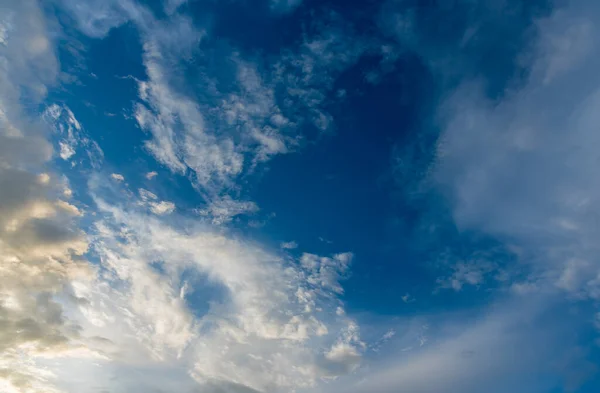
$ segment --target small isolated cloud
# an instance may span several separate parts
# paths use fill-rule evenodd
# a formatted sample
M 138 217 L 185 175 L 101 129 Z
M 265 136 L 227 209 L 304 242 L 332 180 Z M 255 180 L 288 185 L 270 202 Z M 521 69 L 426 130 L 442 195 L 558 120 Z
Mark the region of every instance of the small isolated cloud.
M 161 201 L 156 203 L 152 203 L 151 207 L 151 211 L 156 214 L 161 215 L 169 214 L 173 212 L 175 209 L 175 204 L 171 202 L 165 201 Z
M 146 179 L 150 180 L 157 176 L 159 174 L 155 171 L 151 171 L 151 172 L 146 173 L 145 178 L 146 176 Z
M 112 179 L 118 182 L 123 182 L 125 179 L 123 175 L 117 173 L 113 173 L 110 175 Z
M 166 215 L 172 213 L 176 207 L 174 203 L 169 201 L 165 201 L 159 200 L 157 195 L 145 189 L 140 189 L 138 190 L 140 197 L 140 204 L 149 208 L 151 212 L 157 215 Z
M 396 333 L 397 332 L 393 329 L 391 329 L 383 335 L 382 340 L 386 341 L 392 338 Z
M 405 303 L 411 303 L 416 301 L 416 299 L 408 293 L 407 293 L 401 297 L 402 301 Z
M 298 244 L 294 241 L 289 241 L 291 242 L 285 242 L 281 243 L 280 247 L 283 249 L 294 249 L 298 248 Z
M 239 201 L 225 195 L 225 197 L 216 199 L 210 202 L 207 207 L 195 210 L 197 213 L 210 219 L 211 222 L 216 225 L 220 225 L 225 224 L 233 220 L 234 217 L 246 214 L 253 214 L 259 211 L 258 205 L 251 201 Z

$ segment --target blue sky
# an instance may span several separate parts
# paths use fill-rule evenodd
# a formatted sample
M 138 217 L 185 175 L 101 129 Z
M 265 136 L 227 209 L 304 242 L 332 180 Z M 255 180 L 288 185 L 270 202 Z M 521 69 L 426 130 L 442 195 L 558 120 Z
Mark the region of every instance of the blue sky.
M 600 46 L 597 41 L 600 6 L 591 0 L 577 2 L 497 0 L 412 1 L 210 0 L 0 0 L 0 391 L 10 393 L 106 392 L 265 393 L 293 392 L 528 393 L 597 392 L 600 388 L 600 267 L 598 246 L 600 203 L 598 114 L 600 110 Z

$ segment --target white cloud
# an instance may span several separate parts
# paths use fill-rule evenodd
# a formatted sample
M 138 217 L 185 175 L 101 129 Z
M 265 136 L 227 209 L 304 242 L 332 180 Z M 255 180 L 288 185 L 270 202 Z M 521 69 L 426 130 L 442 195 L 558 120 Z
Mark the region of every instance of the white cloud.
M 97 200 L 106 217 L 99 225 L 93 248 L 102 256 L 102 264 L 110 273 L 111 288 L 122 288 L 122 292 L 117 294 L 114 289 L 107 289 L 118 303 L 112 308 L 117 314 L 114 320 L 123 320 L 159 362 L 181 357 L 197 382 L 205 386 L 231 384 L 261 391 L 273 391 L 313 386 L 322 378 L 348 373 L 358 365 L 364 344 L 360 341 L 357 324 L 343 315 L 331 318 L 338 304 L 334 295 L 340 291 L 337 272 L 349 263 L 349 254 L 340 254 L 330 258 L 310 255 L 317 263 L 305 270 L 306 260 L 299 264 L 247 242 L 224 235 L 192 221 L 179 223 L 185 228 L 180 230 L 166 225 L 158 219 L 115 207 Z M 203 293 L 209 302 L 208 309 L 197 315 L 192 311 L 200 306 L 189 291 L 203 291 L 195 282 L 203 277 L 224 290 Z M 98 296 L 104 286 L 100 283 L 95 295 L 91 293 L 86 304 L 97 304 L 92 299 Z M 100 308 L 95 313 L 87 312 L 95 319 L 103 319 Z M 111 322 L 104 317 L 106 326 Z M 153 264 L 160 264 L 158 271 Z
M 345 253 L 337 254 L 332 257 L 323 257 L 313 254 L 305 253 L 300 257 L 300 262 L 303 268 L 309 273 L 307 277 L 308 282 L 325 288 L 339 294 L 343 293 L 343 289 L 340 282 L 346 275 L 353 257 L 352 253 Z
M 337 376 L 347 374 L 355 370 L 360 363 L 362 357 L 361 353 L 364 349 L 365 345 L 360 339 L 358 326 L 355 324 L 350 324 L 344 330 L 339 338 L 324 355 L 326 360 L 330 362 L 325 366 L 331 374 L 331 376 Z
M 385 333 L 382 338 L 385 341 L 389 340 L 396 334 L 395 330 L 391 329 Z
M 199 215 L 209 217 L 211 222 L 214 224 L 219 225 L 225 224 L 229 222 L 235 217 L 244 214 L 251 214 L 255 213 L 259 210 L 257 205 L 253 202 L 249 201 L 237 201 L 226 195 L 225 197 L 214 200 L 205 208 L 199 209 L 196 210 Z
M 503 243 L 519 262 L 518 273 L 529 272 L 523 282 L 509 283 L 513 293 L 495 292 L 507 300 L 488 305 L 478 318 L 459 316 L 453 322 L 432 317 L 435 323 L 427 335 L 427 346 L 409 345 L 378 364 L 378 371 L 361 375 L 362 380 L 339 385 L 337 391 L 383 393 L 404 390 L 417 393 L 438 392 L 544 392 L 556 389 L 563 382 L 544 378 L 550 370 L 566 379 L 574 369 L 586 370 L 589 364 L 583 355 L 573 362 L 567 360 L 578 344 L 566 337 L 583 325 L 589 330 L 592 318 L 574 316 L 563 309 L 574 305 L 563 301 L 565 293 L 572 297 L 597 299 L 600 268 L 596 243 L 599 234 L 595 223 L 600 201 L 600 184 L 595 169 L 599 160 L 597 124 L 599 109 L 600 79 L 596 70 L 600 62 L 600 48 L 590 37 L 597 35 L 594 21 L 600 13 L 597 2 L 587 1 L 559 8 L 549 17 L 536 20 L 536 38 L 519 60 L 530 61 L 530 73 L 521 85 L 506 90 L 501 98 L 488 99 L 480 81 L 467 81 L 446 97 L 437 117 L 442 132 L 429 180 L 434 180 L 448 198 L 459 232 L 476 231 Z M 478 286 L 497 271 L 499 261 L 485 259 L 454 263 L 450 276 L 440 280 L 441 285 L 459 290 L 467 285 Z M 448 63 L 439 60 L 432 68 L 436 73 Z M 399 27 L 405 29 L 404 20 Z
M 51 144 L 44 139 L 43 122 L 28 116 L 29 110 L 22 107 L 22 99 L 27 96 L 30 107 L 38 106 L 58 74 L 57 61 L 47 32 L 44 16 L 35 1 L 4 1 L 0 7 L 0 30 L 3 34 L 0 51 L 0 173 L 0 291 L 0 389 L 9 392 L 56 392 L 54 375 L 40 364 L 44 359 L 67 356 L 94 357 L 99 355 L 92 346 L 87 346 L 88 338 L 82 335 L 77 323 L 69 318 L 65 310 L 74 301 L 68 284 L 75 279 L 86 281 L 93 277 L 94 269 L 81 257 L 87 250 L 87 240 L 73 219 L 81 214 L 75 206 L 61 199 L 67 186 L 60 177 L 49 171 L 46 166 L 52 155 Z
M 117 173 L 113 173 L 109 176 L 111 176 L 111 178 L 118 182 L 123 182 L 125 179 L 123 175 Z
M 298 248 L 298 244 L 294 241 L 289 241 L 291 242 L 284 242 L 280 245 L 282 249 L 294 249 Z
M 161 201 L 151 205 L 151 209 L 153 213 L 160 215 L 168 214 L 172 213 L 175 209 L 175 204 L 171 202 L 165 201 Z
M 435 177 L 450 193 L 455 219 L 460 228 L 481 230 L 500 239 L 518 251 L 519 258 L 532 270 L 532 279 L 547 288 L 555 285 L 571 293 L 581 295 L 581 291 L 593 298 L 599 296 L 600 269 L 595 243 L 599 234 L 594 219 L 600 207 L 600 182 L 595 169 L 600 156 L 595 146 L 600 142 L 596 128 L 600 104 L 600 78 L 595 70 L 600 61 L 600 46 L 589 38 L 597 33 L 593 18 L 600 14 L 600 9 L 595 2 L 586 1 L 576 7 L 570 6 L 556 10 L 552 16 L 537 22 L 538 40 L 527 55 L 534 60 L 531 65 L 531 75 L 521 88 L 507 92 L 501 101 L 493 102 L 485 98 L 480 85 L 475 82 L 465 83 L 448 100 L 439 114 L 446 125 L 439 145 Z M 459 269 L 455 287 L 459 288 L 462 282 L 476 284 L 482 280 L 482 271 Z
M 131 19 L 141 20 L 143 11 L 134 1 L 124 0 L 92 0 L 88 1 L 83 4 L 76 0 L 61 0 L 62 6 L 66 8 L 73 16 L 78 28 L 87 35 L 96 38 L 102 38 L 113 28 L 117 27 L 125 23 Z
M 521 298 L 496 307 L 473 321 L 465 322 L 465 316 L 436 317 L 436 340 L 420 348 L 409 348 L 405 351 L 394 351 L 374 367 L 370 373 L 360 373 L 360 381 L 348 380 L 323 391 L 345 391 L 355 393 L 369 392 L 374 393 L 390 393 L 403 389 L 417 393 L 431 393 L 443 391 L 451 393 L 478 392 L 483 390 L 495 393 L 510 391 L 521 393 L 548 391 L 555 381 L 545 380 L 540 376 L 559 359 L 561 363 L 568 355 L 572 342 L 561 341 L 559 337 L 573 326 L 557 323 L 540 330 L 537 324 L 543 321 L 538 303 Z M 576 360 L 567 368 L 580 366 Z M 404 341 L 404 337 L 396 337 L 400 342 Z M 555 370 L 563 375 L 563 370 Z
M 52 104 L 47 107 L 42 116 L 47 123 L 53 128 L 55 133 L 59 138 L 57 143 L 59 150 L 59 156 L 66 161 L 71 161 L 72 165 L 80 164 L 84 162 L 95 168 L 99 168 L 104 156 L 103 152 L 96 142 L 91 140 L 71 110 L 65 105 Z M 85 157 L 79 157 L 85 154 Z M 79 156 L 75 155 L 79 152 Z
M 139 189 L 140 199 L 140 204 L 149 208 L 152 213 L 159 215 L 166 215 L 172 213 L 176 207 L 174 203 L 169 201 L 163 201 L 159 200 L 157 196 L 153 193 L 147 190 L 143 189 Z
M 32 90 L 26 96 L 41 99 L 58 74 L 58 64 L 37 3 L 28 0 L 9 2 L 11 13 L 0 13 L 2 40 L 0 55 L 6 67 L 0 68 L 0 116 L 2 139 L 0 146 L 0 255 L 3 280 L 0 284 L 0 354 L 0 387 L 12 393 L 106 390 L 116 392 L 187 388 L 211 391 L 292 391 L 317 385 L 323 378 L 333 378 L 356 369 L 364 351 L 357 323 L 345 314 L 337 297 L 343 290 L 340 282 L 346 275 L 353 254 L 342 253 L 327 257 L 305 253 L 300 262 L 230 234 L 227 230 L 178 217 L 173 202 L 163 201 L 150 191 L 139 189 L 139 199 L 114 184 L 126 182 L 119 172 L 108 175 L 114 182 L 98 182 L 93 175 L 89 185 L 97 208 L 88 218 L 92 229 L 86 234 L 77 228 L 76 218 L 83 214 L 76 203 L 61 199 L 73 195 L 66 181 L 45 168 L 53 150 L 40 131 L 41 123 L 29 121 L 20 106 L 23 88 Z M 141 31 L 148 80 L 139 82 L 140 103 L 135 114 L 139 126 L 153 135 L 146 146 L 160 162 L 178 174 L 193 171 L 199 191 L 206 197 L 211 224 L 226 223 L 238 215 L 258 210 L 254 202 L 233 200 L 226 192 L 243 169 L 246 155 L 260 161 L 287 151 L 287 139 L 278 134 L 273 127 L 286 127 L 290 121 L 272 105 L 271 86 L 249 65 L 239 63 L 239 89 L 251 99 L 229 96 L 238 117 L 260 125 L 243 142 L 205 127 L 199 104 L 172 86 L 170 61 L 186 54 L 202 36 L 189 19 L 175 14 L 167 22 L 157 22 L 146 9 L 131 1 L 93 1 L 84 3 L 62 0 L 83 33 L 99 39 L 113 28 L 133 19 Z M 86 149 L 84 129 L 68 107 L 56 104 L 48 106 L 43 118 L 55 128 L 61 159 L 73 161 Z
M 231 47 L 224 54 L 218 37 L 211 37 L 189 17 L 176 12 L 179 2 L 165 4 L 168 18 L 159 20 L 146 8 L 130 0 L 101 2 L 94 1 L 81 5 L 71 0 L 63 0 L 63 4 L 73 15 L 81 31 L 92 37 L 104 37 L 110 29 L 131 20 L 139 30 L 143 46 L 143 61 L 148 79 L 137 81 L 140 101 L 134 108 L 134 117 L 140 127 L 151 135 L 144 145 L 155 159 L 174 173 L 188 176 L 206 202 L 203 212 L 221 211 L 222 199 L 239 195 L 236 181 L 276 155 L 290 153 L 303 142 L 302 125 L 311 124 L 322 132 L 332 129 L 333 121 L 326 109 L 326 97 L 337 75 L 356 61 L 368 46 L 364 40 L 354 39 L 351 27 L 334 14 L 329 14 L 327 23 L 320 23 L 315 39 L 306 39 L 295 51 L 288 51 L 278 59 L 249 62 Z M 179 72 L 187 67 L 190 58 L 196 58 L 201 87 L 198 92 L 178 84 L 181 79 Z M 204 64 L 200 53 L 212 53 L 218 62 L 223 61 L 232 66 L 232 75 L 222 75 L 229 67 L 214 72 L 212 62 Z M 299 5 L 301 1 L 278 1 L 272 3 L 273 10 L 288 11 Z M 228 215 L 214 217 L 215 221 L 229 222 Z M 65 148 L 63 156 L 70 156 L 70 150 Z M 216 86 L 231 86 L 220 91 Z M 285 94 L 281 97 L 275 95 L 276 90 Z
M 150 180 L 157 176 L 158 174 L 157 172 L 153 171 L 146 173 L 145 178 L 146 176 L 146 179 Z

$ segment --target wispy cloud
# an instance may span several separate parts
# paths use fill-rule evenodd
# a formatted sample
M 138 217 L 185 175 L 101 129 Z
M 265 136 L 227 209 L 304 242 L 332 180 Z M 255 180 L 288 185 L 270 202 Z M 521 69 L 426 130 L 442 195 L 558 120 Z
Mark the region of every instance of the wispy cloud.
M 236 181 L 276 155 L 288 153 L 295 150 L 304 142 L 304 127 L 314 127 L 321 132 L 333 129 L 333 121 L 326 109 L 327 98 L 337 75 L 350 66 L 369 48 L 367 42 L 355 38 L 351 27 L 333 13 L 326 22 L 315 25 L 316 33 L 305 39 L 298 47 L 287 50 L 278 58 L 245 58 L 233 47 L 196 24 L 187 16 L 174 12 L 164 20 L 155 19 L 150 11 L 132 1 L 93 3 L 79 8 L 67 0 L 66 5 L 75 17 L 82 32 L 94 37 L 103 36 L 111 29 L 131 19 L 140 31 L 143 47 L 143 60 L 148 78 L 138 81 L 140 103 L 135 105 L 135 118 L 139 126 L 152 136 L 144 144 L 154 158 L 173 172 L 190 178 L 207 203 L 205 211 L 222 210 L 208 206 L 227 197 L 237 199 L 240 193 Z M 178 85 L 191 57 L 200 76 L 200 92 Z M 274 8 L 292 8 L 300 2 L 278 2 Z
M 52 127 L 58 138 L 57 145 L 59 157 L 66 161 L 70 161 L 73 166 L 86 164 L 95 168 L 100 167 L 103 157 L 103 152 L 96 142 L 91 139 L 84 130 L 72 111 L 65 105 L 52 104 L 47 107 L 42 116 L 47 123 Z
M 545 392 L 557 381 L 540 378 L 551 365 L 548 356 L 562 361 L 568 357 L 570 346 L 575 343 L 555 341 L 562 333 L 570 328 L 564 324 L 556 323 L 539 330 L 531 322 L 540 322 L 542 318 L 538 304 L 520 299 L 516 303 L 508 302 L 473 320 L 466 317 L 471 323 L 465 323 L 465 316 L 435 317 L 436 331 L 430 332 L 436 338 L 421 347 L 415 346 L 392 352 L 370 373 L 360 374 L 360 381 L 349 381 L 321 391 L 336 391 L 388 393 L 397 391 L 399 387 L 418 393 L 446 391 L 451 392 L 476 392 L 483 390 L 500 393 L 508 390 L 516 392 Z M 565 368 L 558 371 L 562 378 L 575 367 L 583 367 L 587 363 L 581 358 L 573 358 L 571 362 L 565 360 Z M 396 334 L 397 340 L 402 342 L 403 338 Z
M 298 244 L 294 241 L 289 241 L 291 242 L 284 242 L 280 245 L 282 249 L 294 249 L 298 248 Z
M 35 88 L 43 99 L 45 87 L 39 84 L 40 69 L 48 70 L 48 84 L 58 75 L 51 43 L 42 40 L 43 16 L 34 2 L 11 3 L 12 20 L 1 25 L 12 33 L 0 53 L 11 66 L 0 73 L 2 87 L 2 150 L 0 170 L 2 213 L 0 237 L 3 276 L 10 278 L 0 283 L 2 325 L 1 386 L 10 392 L 34 391 L 84 391 L 92 386 L 114 392 L 156 389 L 204 389 L 208 391 L 277 391 L 307 388 L 357 369 L 365 349 L 358 324 L 344 312 L 339 296 L 352 259 L 351 252 L 325 256 L 305 253 L 298 261 L 281 250 L 271 250 L 238 237 L 216 224 L 226 223 L 236 215 L 257 209 L 252 202 L 239 202 L 222 191 L 241 171 L 232 157 L 244 158 L 249 144 L 237 145 L 235 139 L 214 134 L 201 128 L 205 119 L 195 101 L 176 91 L 167 81 L 164 51 L 176 50 L 178 55 L 199 36 L 191 36 L 184 18 L 171 22 L 179 28 L 174 36 L 158 29 L 155 35 L 145 31 L 145 62 L 150 79 L 139 83 L 142 102 L 137 108 L 138 122 L 153 134 L 158 159 L 177 173 L 193 170 L 196 183 L 209 197 L 210 222 L 178 216 L 175 204 L 144 188 L 133 192 L 121 173 L 105 173 L 97 166 L 88 186 L 95 206 L 86 208 L 86 233 L 79 229 L 76 221 L 84 211 L 67 199 L 72 195 L 64 178 L 45 168 L 52 157 L 52 145 L 42 137 L 41 122 L 30 120 L 20 108 L 21 88 Z M 66 106 L 50 105 L 42 117 L 55 128 L 62 160 L 72 160 L 93 145 L 83 143 L 83 126 Z M 125 20 L 113 14 L 125 11 L 132 20 L 144 11 L 128 2 L 88 4 L 99 7 L 99 14 L 76 6 L 79 27 L 88 35 L 100 37 Z M 246 94 L 264 95 L 257 75 L 248 68 L 240 73 Z M 238 106 L 238 116 L 264 116 L 275 124 L 283 125 L 285 120 L 257 108 Z M 278 149 L 265 135 L 252 155 L 265 158 Z
M 515 54 L 518 69 L 527 70 L 526 77 L 515 82 L 504 74 L 491 76 L 491 70 L 479 70 L 478 76 L 457 66 L 465 60 L 463 51 L 451 58 L 452 45 L 439 49 L 426 47 L 418 50 L 442 86 L 453 86 L 444 92 L 442 103 L 437 110 L 436 124 L 442 131 L 433 155 L 424 156 L 417 145 L 417 155 L 410 148 L 399 149 L 400 159 L 431 158 L 419 167 L 426 169 L 417 176 L 431 181 L 450 206 L 451 215 L 460 235 L 474 233 L 490 238 L 501 245 L 515 262 L 505 272 L 500 257 L 467 252 L 475 258 L 456 258 L 448 263 L 451 273 L 437 283 L 459 291 L 467 286 L 486 286 L 491 279 L 501 281 L 499 290 L 494 292 L 494 303 L 476 320 L 440 324 L 449 332 L 457 328 L 461 333 L 447 335 L 435 330 L 422 351 L 409 357 L 393 356 L 388 360 L 389 372 L 365 376 L 366 382 L 353 391 L 392 392 L 401 387 L 413 392 L 470 392 L 487 391 L 543 392 L 561 384 L 570 385 L 568 376 L 575 366 L 587 371 L 591 365 L 585 353 L 577 355 L 573 363 L 567 360 L 579 343 L 557 339 L 565 331 L 580 326 L 592 327 L 593 316 L 568 317 L 569 324 L 563 323 L 565 299 L 598 299 L 597 229 L 595 223 L 600 189 L 594 169 L 598 160 L 596 125 L 600 82 L 595 71 L 600 60 L 598 47 L 591 38 L 597 33 L 592 21 L 600 11 L 595 1 L 557 7 L 549 16 L 534 21 L 522 54 Z M 417 38 L 413 16 L 404 14 L 397 27 L 415 42 L 426 43 L 428 36 Z M 534 375 L 542 375 L 554 367 L 545 361 L 544 352 L 561 361 L 558 370 L 564 380 L 530 379 Z M 400 174 L 414 180 L 416 174 L 403 171 L 414 169 L 401 163 Z M 507 87 L 500 92 L 489 87 L 500 85 L 494 78 L 502 80 Z M 464 40 L 484 40 L 472 30 Z M 585 372 L 572 389 L 591 375 Z M 550 335 L 539 339 L 541 331 Z M 525 364 L 513 361 L 528 359 Z
M 600 10 L 593 2 L 585 2 L 577 7 L 567 7 L 556 11 L 552 16 L 537 23 L 538 40 L 527 56 L 532 59 L 530 76 L 523 87 L 507 92 L 503 101 L 494 102 L 486 98 L 478 82 L 466 82 L 451 96 L 441 110 L 440 115 L 445 127 L 439 145 L 435 176 L 440 183 L 448 187 L 455 219 L 461 228 L 480 230 L 497 237 L 513 247 L 519 258 L 530 266 L 534 277 L 551 286 L 555 285 L 572 292 L 581 292 L 591 297 L 598 297 L 597 276 L 600 272 L 597 260 L 595 212 L 599 207 L 600 188 L 594 168 L 599 156 L 595 146 L 597 139 L 595 127 L 600 81 L 593 70 L 600 60 L 599 49 L 593 39 L 595 28 L 591 20 Z
M 159 215 L 163 215 L 172 213 L 176 207 L 173 202 L 160 200 L 157 195 L 145 189 L 139 189 L 138 192 L 140 196 L 140 205 L 148 207 L 152 213 Z

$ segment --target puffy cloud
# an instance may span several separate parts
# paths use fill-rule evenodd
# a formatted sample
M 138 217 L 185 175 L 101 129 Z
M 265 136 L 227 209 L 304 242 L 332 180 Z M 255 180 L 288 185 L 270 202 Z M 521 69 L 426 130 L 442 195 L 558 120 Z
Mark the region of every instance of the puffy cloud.
M 347 253 L 337 254 L 332 257 L 323 257 L 308 253 L 304 253 L 300 258 L 300 262 L 302 266 L 309 274 L 307 278 L 309 282 L 313 284 L 340 294 L 343 293 L 343 288 L 341 287 L 340 280 L 345 277 L 353 257 L 352 253 Z
M 171 202 L 167 201 L 163 201 L 159 200 L 157 195 L 147 190 L 143 189 L 139 189 L 140 200 L 141 198 L 140 204 L 143 206 L 147 206 L 154 214 L 161 215 L 168 214 L 172 213 L 175 209 L 175 204 Z
M 123 175 L 121 174 L 115 173 L 113 173 L 110 175 L 112 179 L 118 182 L 123 182 L 125 179 Z

